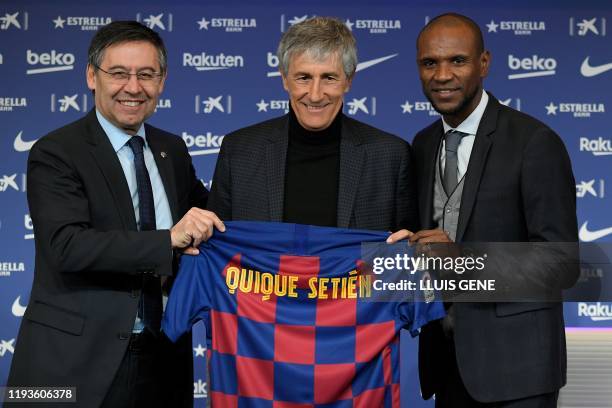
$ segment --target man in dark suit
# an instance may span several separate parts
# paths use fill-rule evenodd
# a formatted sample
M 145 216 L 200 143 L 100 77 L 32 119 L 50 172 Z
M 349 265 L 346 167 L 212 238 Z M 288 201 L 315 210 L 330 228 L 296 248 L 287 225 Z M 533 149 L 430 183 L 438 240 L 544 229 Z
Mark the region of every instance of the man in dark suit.
M 31 150 L 28 163 L 28 201 L 35 232 L 36 260 L 33 286 L 28 307 L 22 322 L 8 382 L 9 386 L 76 387 L 76 407 L 191 407 L 193 389 L 191 340 L 189 335 L 173 346 L 159 331 L 162 308 L 162 282 L 169 285 L 174 269 L 174 249 L 197 254 L 197 245 L 213 233 L 213 225 L 222 230 L 223 224 L 213 213 L 196 207 L 205 207 L 208 193 L 197 178 L 185 145 L 179 137 L 143 123 L 153 113 L 166 76 L 166 49 L 158 34 L 139 23 L 118 21 L 101 28 L 92 39 L 88 54 L 87 82 L 95 97 L 96 108 L 83 118 L 42 137 Z
M 417 62 L 424 93 L 443 118 L 417 133 L 413 143 L 418 185 L 420 219 L 423 230 L 417 232 L 401 231 L 390 237 L 392 242 L 408 236 L 412 243 L 448 242 L 577 242 L 575 202 L 575 184 L 568 155 L 560 138 L 547 126 L 531 117 L 500 104 L 493 95 L 483 90 L 482 83 L 488 72 L 491 54 L 485 50 L 480 28 L 467 17 L 455 14 L 445 14 L 430 21 L 420 33 L 417 42 Z M 447 317 L 426 327 L 419 337 L 419 364 L 422 393 L 427 400 L 435 393 L 437 407 L 555 407 L 559 389 L 566 383 L 566 353 L 562 304 L 558 302 L 523 303 L 450 303 Z M 556 291 L 573 284 L 578 276 L 574 268 L 561 266 L 550 274 Z
M 287 115 L 235 131 L 224 139 L 216 166 L 208 208 L 227 220 L 281 221 L 326 226 L 380 230 L 396 230 L 400 228 L 413 228 L 418 223 L 413 188 L 409 145 L 399 138 L 347 117 L 341 113 L 344 94 L 349 90 L 357 64 L 355 38 L 341 20 L 317 17 L 292 26 L 283 34 L 278 50 L 282 80 L 290 100 L 290 111 Z

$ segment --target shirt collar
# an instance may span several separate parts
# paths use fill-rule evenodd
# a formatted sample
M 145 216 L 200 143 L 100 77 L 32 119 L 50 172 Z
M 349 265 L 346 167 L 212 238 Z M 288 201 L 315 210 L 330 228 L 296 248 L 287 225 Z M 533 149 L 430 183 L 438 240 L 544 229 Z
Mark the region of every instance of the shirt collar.
M 475 136 L 489 99 L 487 92 L 486 93 L 483 89 L 481 98 L 479 103 L 469 116 L 460 124 L 455 128 L 452 127 L 445 122 L 443 117 L 442 119 L 444 132 L 445 133 L 449 132 L 448 131 L 453 129 L 470 135 Z
M 96 115 L 98 120 L 100 124 L 110 141 L 116 153 L 128 142 L 132 135 L 127 134 L 122 130 L 117 127 L 105 118 L 100 112 L 101 111 L 96 110 Z M 145 146 L 147 146 L 144 123 L 143 122 L 135 135 L 142 137 L 145 142 Z

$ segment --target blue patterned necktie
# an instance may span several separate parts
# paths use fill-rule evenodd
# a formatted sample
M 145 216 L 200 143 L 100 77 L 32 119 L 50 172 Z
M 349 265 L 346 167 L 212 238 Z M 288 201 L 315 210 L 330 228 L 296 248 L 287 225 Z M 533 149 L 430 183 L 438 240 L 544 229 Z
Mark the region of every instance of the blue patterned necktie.
M 136 174 L 139 205 L 140 231 L 150 231 L 156 229 L 155 209 L 152 188 L 148 172 L 145 164 L 143 148 L 144 144 L 144 139 L 139 136 L 134 136 L 127 142 L 134 154 L 134 162 Z M 143 278 L 142 295 L 140 300 L 138 313 L 145 326 L 155 333 L 159 333 L 162 313 L 162 299 L 160 278 L 149 273 L 144 273 Z
M 457 155 L 458 147 L 462 138 L 468 134 L 454 130 L 449 130 L 445 136 L 445 165 L 443 177 L 443 185 L 447 196 L 451 196 L 458 183 L 457 170 L 458 172 L 457 161 Z

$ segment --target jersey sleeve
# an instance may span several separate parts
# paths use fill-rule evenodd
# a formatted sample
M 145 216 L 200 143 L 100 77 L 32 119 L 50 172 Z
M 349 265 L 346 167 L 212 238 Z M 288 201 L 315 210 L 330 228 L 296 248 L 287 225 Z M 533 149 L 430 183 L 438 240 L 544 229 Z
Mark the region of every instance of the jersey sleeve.
M 200 320 L 207 320 L 210 307 L 210 284 L 206 278 L 207 273 L 206 268 L 205 255 L 201 252 L 198 256 L 182 255 L 177 278 L 174 283 L 167 303 L 162 324 L 162 328 L 164 332 L 170 340 L 175 341 L 182 335 L 191 329 L 192 326 Z
M 419 301 L 415 301 L 403 302 L 399 304 L 397 310 L 403 327 L 409 331 L 413 337 L 419 335 L 421 327 L 432 321 L 440 319 L 444 317 L 446 313 L 442 302 L 438 301 L 426 302 L 421 300 Z

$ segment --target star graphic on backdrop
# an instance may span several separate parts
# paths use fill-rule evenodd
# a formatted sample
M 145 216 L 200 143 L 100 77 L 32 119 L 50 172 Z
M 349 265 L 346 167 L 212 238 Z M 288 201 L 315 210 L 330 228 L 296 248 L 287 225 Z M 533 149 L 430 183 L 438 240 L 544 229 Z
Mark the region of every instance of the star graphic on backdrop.
M 205 355 L 206 348 L 204 347 L 202 347 L 202 345 L 198 343 L 197 347 L 193 349 L 195 353 L 195 357 L 201 356 L 202 357 L 206 356 Z
M 345 23 L 346 27 L 351 31 L 352 31 L 352 26 L 353 28 L 354 23 L 351 22 L 350 19 L 347 19 Z
M 492 21 L 488 24 L 486 24 L 489 33 L 492 32 L 497 32 L 497 27 L 498 29 L 499 24 L 495 23 L 495 21 L 494 20 L 490 20 Z
M 267 108 L 269 104 L 270 103 L 266 103 L 262 98 L 259 103 L 256 104 L 258 108 L 258 112 L 267 112 Z
M 210 21 L 208 21 L 203 17 L 200 21 L 196 22 L 199 24 L 199 30 L 205 29 L 203 30 L 208 30 L 208 26 L 210 23 Z
M 61 16 L 58 16 L 56 19 L 52 20 L 55 25 L 54 29 L 55 28 L 64 28 L 64 24 L 66 21 L 66 20 L 61 18 Z
M 557 112 L 558 107 L 551 102 L 546 106 L 545 107 L 547 111 L 547 115 L 556 115 L 556 110 Z
M 404 104 L 400 105 L 402 109 L 402 113 L 412 113 L 412 109 L 414 105 L 410 104 L 409 101 L 406 101 Z

